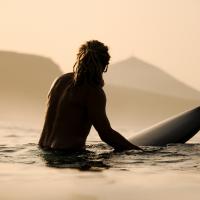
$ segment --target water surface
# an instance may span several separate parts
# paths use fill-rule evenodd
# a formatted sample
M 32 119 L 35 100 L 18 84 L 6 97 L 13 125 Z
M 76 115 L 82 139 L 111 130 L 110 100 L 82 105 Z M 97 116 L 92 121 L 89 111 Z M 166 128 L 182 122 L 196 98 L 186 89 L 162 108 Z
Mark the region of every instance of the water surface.
M 29 189 L 35 187 L 41 194 L 44 199 L 50 199 L 56 197 L 72 199 L 109 199 L 114 195 L 116 199 L 131 199 L 133 194 L 144 199 L 153 199 L 155 194 L 153 191 L 159 188 L 165 193 L 172 189 L 172 185 L 168 182 L 172 181 L 173 185 L 173 195 L 183 195 L 183 199 L 191 193 L 193 199 L 200 194 L 199 189 L 200 179 L 199 175 L 200 169 L 200 150 L 199 135 L 186 144 L 172 144 L 165 147 L 144 147 L 145 152 L 132 150 L 121 152 L 114 152 L 112 148 L 100 141 L 96 135 L 91 136 L 88 141 L 86 151 L 81 153 L 75 153 L 53 152 L 41 150 L 37 144 L 40 134 L 40 130 L 31 129 L 13 126 L 0 126 L 0 181 L 4 184 L 0 190 L 1 194 L 0 196 L 6 199 L 22 199 L 22 194 L 19 185 L 23 185 L 22 189 L 27 187 L 27 191 L 23 191 L 24 198 L 38 198 L 34 190 L 29 191 Z M 151 194 L 145 197 L 141 189 Z M 53 190 L 49 193 L 49 188 L 57 188 L 58 193 Z M 115 188 L 119 189 L 113 194 L 109 192 Z M 181 192 L 185 187 L 187 194 Z M 128 193 L 128 196 L 124 197 L 124 193 Z M 105 190 L 102 194 L 101 189 Z M 186 183 L 189 185 L 180 185 Z M 11 193 L 7 191 L 14 191 Z

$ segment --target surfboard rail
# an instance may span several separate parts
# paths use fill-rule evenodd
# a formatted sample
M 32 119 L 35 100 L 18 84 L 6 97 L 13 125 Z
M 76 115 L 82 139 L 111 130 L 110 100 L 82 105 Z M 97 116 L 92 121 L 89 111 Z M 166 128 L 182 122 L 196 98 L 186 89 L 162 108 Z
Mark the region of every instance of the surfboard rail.
M 194 136 L 200 129 L 200 106 L 194 108 L 181 113 L 175 116 L 171 117 L 152 126 L 146 129 L 139 132 L 138 132 L 136 136 L 133 136 L 128 140 L 132 143 L 139 146 L 163 146 L 172 143 L 184 143 L 186 142 Z

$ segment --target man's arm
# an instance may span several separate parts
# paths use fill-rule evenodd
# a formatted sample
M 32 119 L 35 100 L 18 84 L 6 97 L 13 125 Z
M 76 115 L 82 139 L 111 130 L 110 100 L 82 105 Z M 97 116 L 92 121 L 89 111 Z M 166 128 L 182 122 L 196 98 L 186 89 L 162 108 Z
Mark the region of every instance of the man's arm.
M 112 129 L 106 114 L 106 97 L 104 91 L 100 88 L 94 88 L 90 87 L 89 93 L 87 97 L 87 101 L 88 113 L 93 126 L 94 126 L 98 133 L 101 139 L 116 150 L 126 150 L 133 149 L 142 150 L 142 149 L 136 146 L 131 143 L 116 131 Z

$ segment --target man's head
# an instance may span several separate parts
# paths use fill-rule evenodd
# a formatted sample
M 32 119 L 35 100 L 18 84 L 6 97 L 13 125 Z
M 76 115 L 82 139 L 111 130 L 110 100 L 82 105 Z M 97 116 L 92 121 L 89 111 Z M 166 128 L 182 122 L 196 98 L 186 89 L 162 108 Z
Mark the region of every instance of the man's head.
M 106 46 L 102 43 L 96 40 L 90 40 L 92 41 L 88 41 L 80 47 L 79 51 L 77 55 L 77 59 L 75 64 L 73 68 L 74 74 L 74 81 L 75 85 L 80 84 L 84 82 L 88 82 L 90 84 L 98 85 L 103 86 L 103 84 L 102 73 L 107 71 L 108 66 L 110 58 L 110 56 L 108 52 L 108 47 Z

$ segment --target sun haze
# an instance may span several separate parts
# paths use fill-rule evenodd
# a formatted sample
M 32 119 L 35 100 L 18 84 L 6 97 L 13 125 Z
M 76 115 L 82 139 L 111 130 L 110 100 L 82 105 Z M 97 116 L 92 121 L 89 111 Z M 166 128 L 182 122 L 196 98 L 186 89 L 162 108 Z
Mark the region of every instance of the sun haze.
M 200 32 L 199 21 L 200 15 L 199 11 L 200 7 L 200 2 L 196 0 L 166 0 L 162 1 L 158 0 L 153 0 L 149 1 L 143 0 L 104 0 L 100 1 L 96 0 L 75 0 L 71 1 L 61 0 L 44 1 L 36 0 L 32 1 L 20 0 L 6 0 L 1 1 L 0 12 L 1 37 L 0 38 L 1 50 L 7 50 L 44 55 L 52 58 L 62 67 L 64 71 L 70 71 L 75 60 L 75 55 L 80 44 L 91 39 L 97 39 L 102 41 L 109 45 L 113 63 L 132 56 L 135 56 L 158 66 L 182 81 L 196 88 L 200 89 L 199 73 L 200 55 L 200 41 L 199 36 Z

